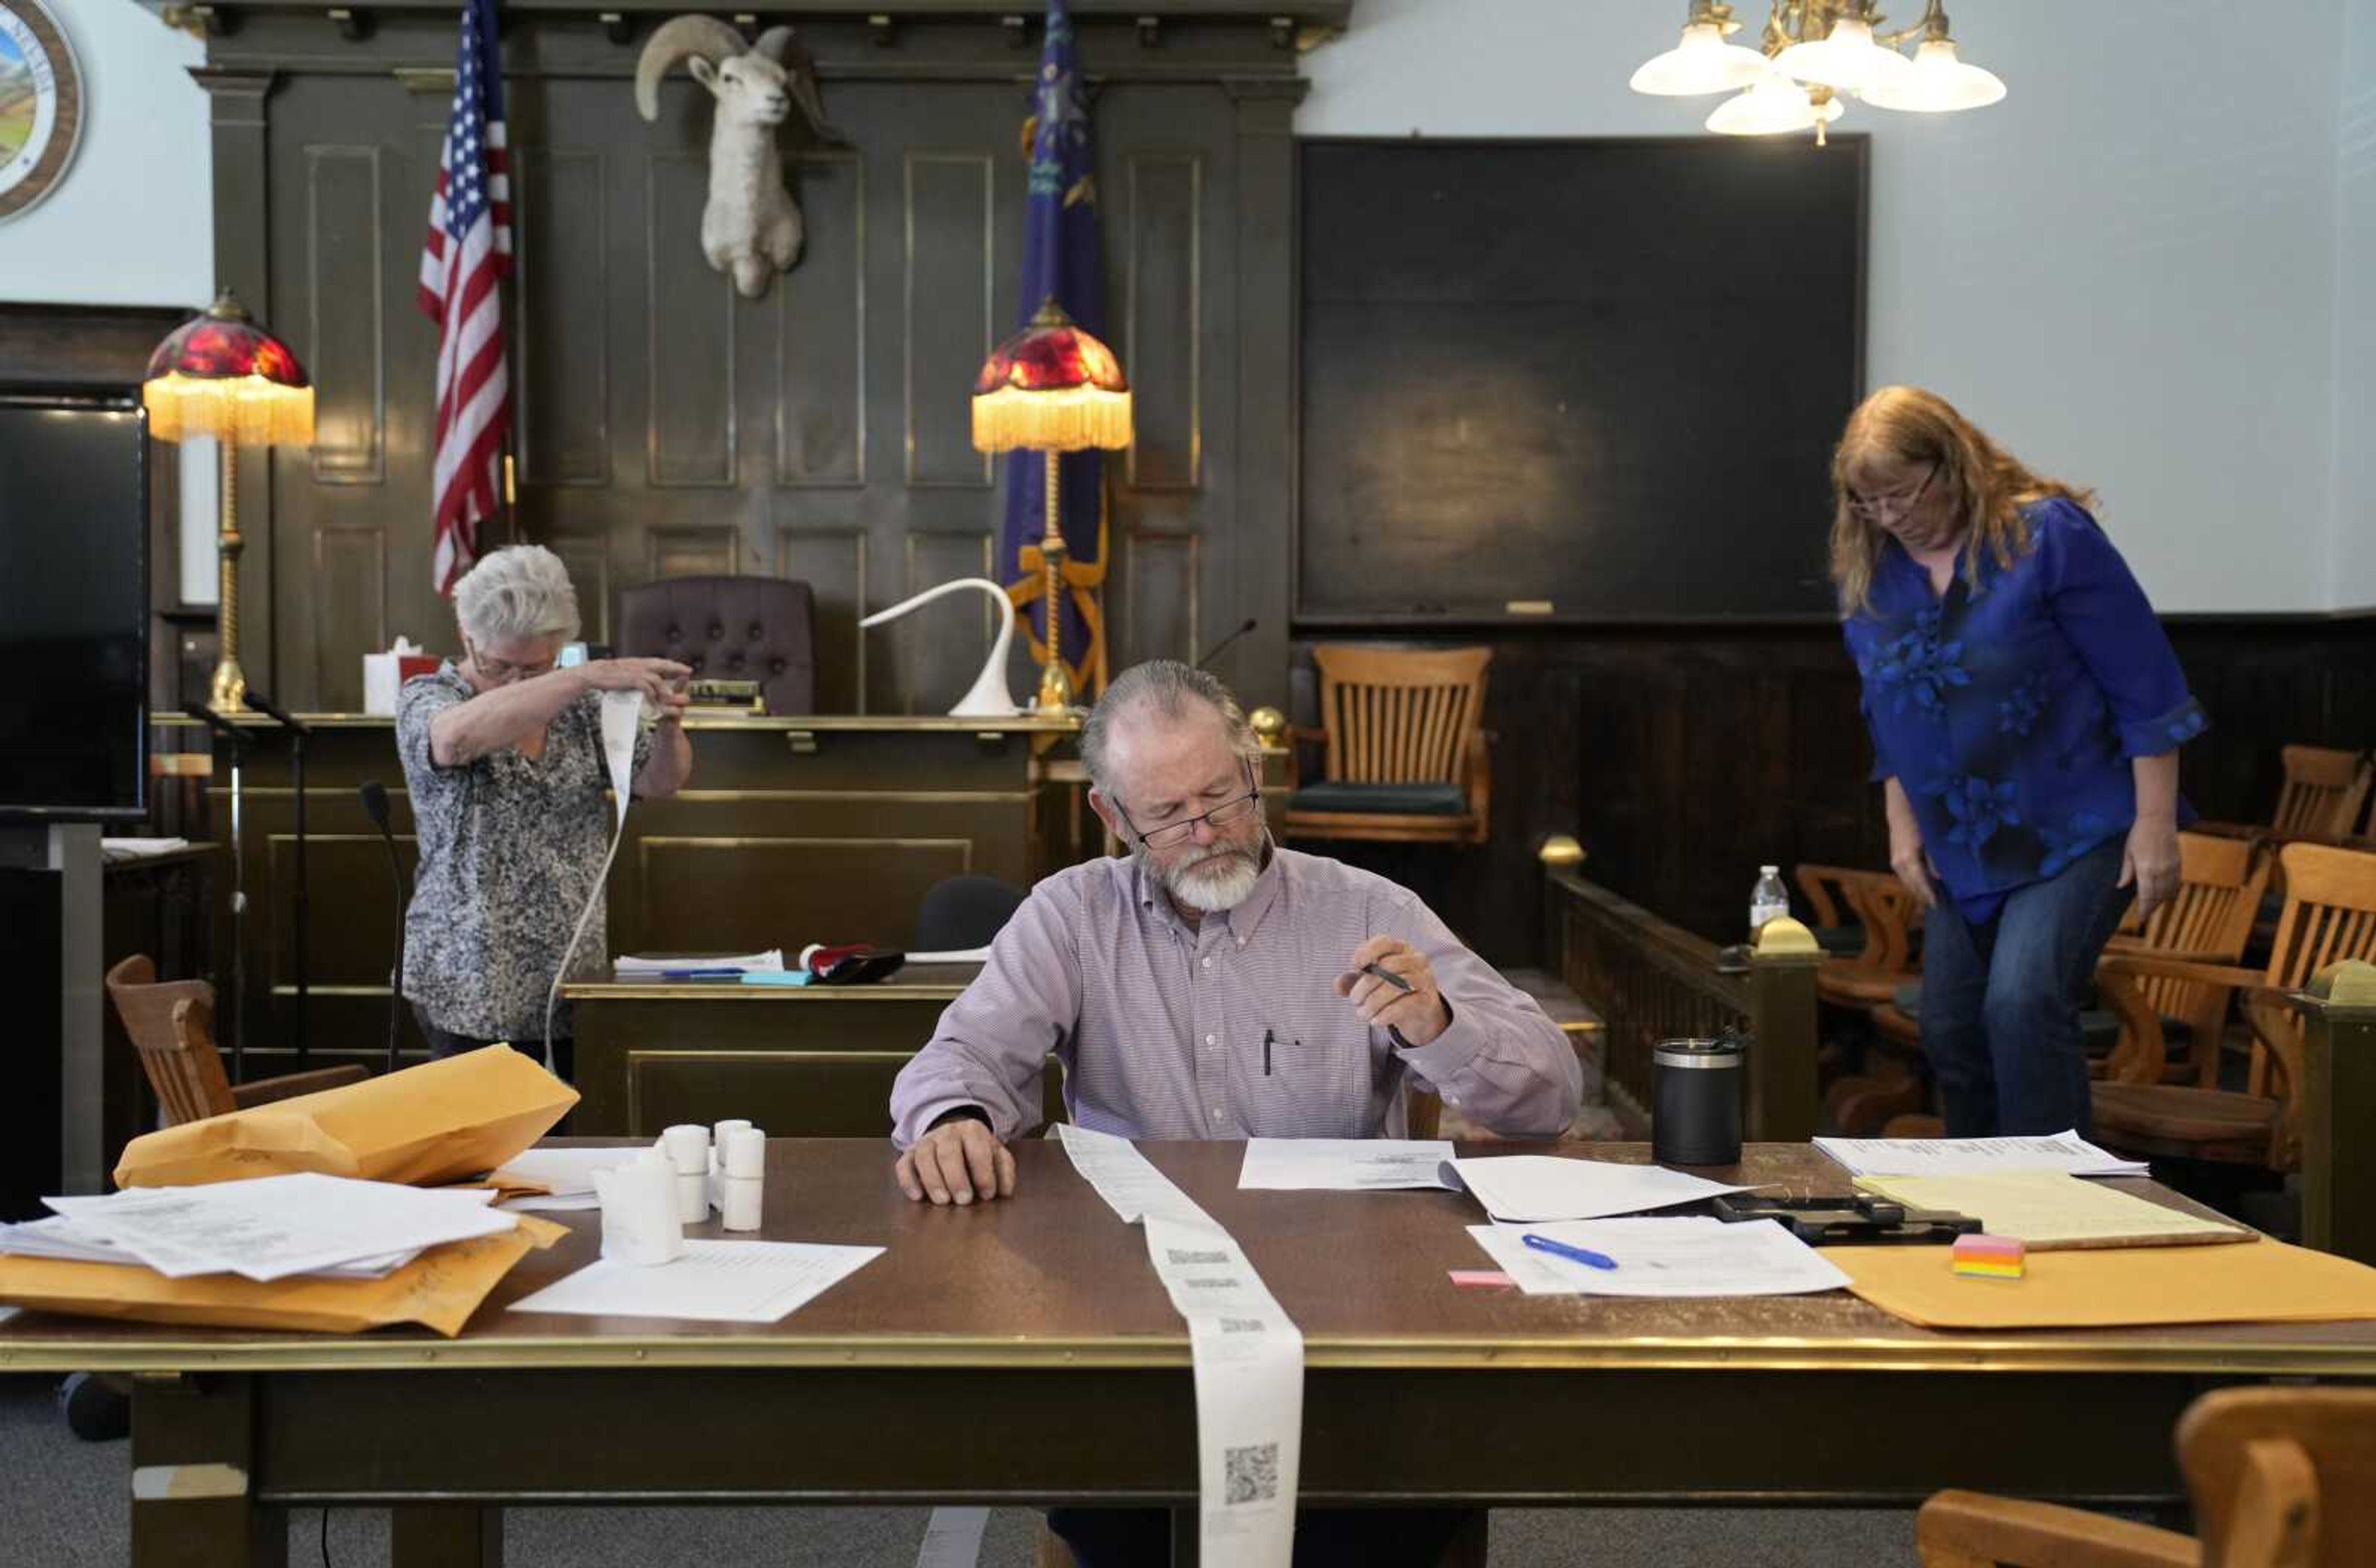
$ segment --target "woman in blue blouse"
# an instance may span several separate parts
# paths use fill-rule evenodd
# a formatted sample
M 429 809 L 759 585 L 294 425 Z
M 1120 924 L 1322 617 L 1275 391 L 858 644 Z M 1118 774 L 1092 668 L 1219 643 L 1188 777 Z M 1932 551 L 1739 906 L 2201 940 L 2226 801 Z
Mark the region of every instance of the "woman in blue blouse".
M 2099 955 L 2132 895 L 2146 914 L 2174 893 L 2179 874 L 2177 747 L 2207 725 L 2144 593 L 2090 514 L 2091 494 L 2032 472 L 1933 394 L 1907 386 L 1877 391 L 1852 414 L 1835 457 L 1831 565 L 1883 786 L 1894 871 L 1927 910 L 1919 1023 L 1952 1136 L 2089 1130 L 2089 1081 L 2078 1020 Z

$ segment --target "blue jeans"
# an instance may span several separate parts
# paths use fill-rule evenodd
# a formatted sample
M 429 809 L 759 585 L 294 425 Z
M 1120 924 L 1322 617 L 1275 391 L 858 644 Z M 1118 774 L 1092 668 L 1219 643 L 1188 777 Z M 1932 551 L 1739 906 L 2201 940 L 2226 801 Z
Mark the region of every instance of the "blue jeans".
M 2090 1085 L 2078 1014 L 2091 995 L 2096 963 L 2131 898 L 2131 891 L 2117 886 L 2125 849 L 2124 834 L 2090 851 L 2052 878 L 2013 891 L 1990 921 L 1974 923 L 1944 895 L 1930 912 L 1926 928 L 1919 1020 L 1922 1042 L 1934 1072 L 1950 1137 L 2091 1132 Z

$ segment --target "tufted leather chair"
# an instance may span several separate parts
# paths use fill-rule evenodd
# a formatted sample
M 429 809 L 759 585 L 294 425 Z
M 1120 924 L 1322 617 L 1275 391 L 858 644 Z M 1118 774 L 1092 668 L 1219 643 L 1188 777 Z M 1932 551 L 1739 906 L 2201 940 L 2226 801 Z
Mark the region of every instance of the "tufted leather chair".
M 619 651 L 623 656 L 669 658 L 690 665 L 697 678 L 759 681 L 769 715 L 798 715 L 814 711 L 814 603 L 811 587 L 804 582 L 750 576 L 709 576 L 665 579 L 622 592 Z

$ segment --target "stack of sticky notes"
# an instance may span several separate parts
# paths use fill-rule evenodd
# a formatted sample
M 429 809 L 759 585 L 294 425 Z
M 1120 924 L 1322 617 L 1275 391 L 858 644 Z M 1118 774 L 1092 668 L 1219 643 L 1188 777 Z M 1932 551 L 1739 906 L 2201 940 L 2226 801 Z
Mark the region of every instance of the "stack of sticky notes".
M 1952 1247 L 1952 1271 L 1959 1277 L 2006 1279 L 2021 1279 L 2025 1271 L 2025 1245 L 2019 1239 L 1979 1233 L 1957 1236 Z

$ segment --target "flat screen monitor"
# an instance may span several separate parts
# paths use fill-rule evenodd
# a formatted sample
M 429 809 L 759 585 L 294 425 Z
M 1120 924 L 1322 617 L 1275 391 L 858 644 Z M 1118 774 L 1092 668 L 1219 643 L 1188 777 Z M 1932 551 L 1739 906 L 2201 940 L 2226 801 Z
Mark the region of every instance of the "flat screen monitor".
M 148 510 L 146 420 L 134 398 L 0 393 L 0 818 L 129 822 L 146 817 L 148 642 Z

